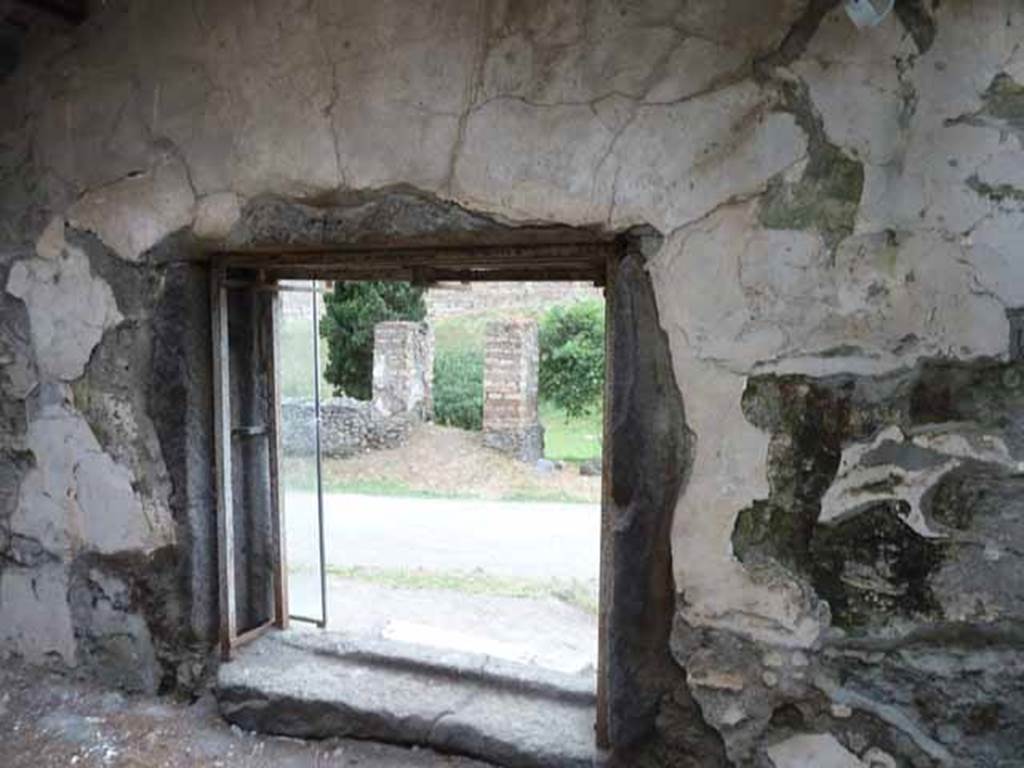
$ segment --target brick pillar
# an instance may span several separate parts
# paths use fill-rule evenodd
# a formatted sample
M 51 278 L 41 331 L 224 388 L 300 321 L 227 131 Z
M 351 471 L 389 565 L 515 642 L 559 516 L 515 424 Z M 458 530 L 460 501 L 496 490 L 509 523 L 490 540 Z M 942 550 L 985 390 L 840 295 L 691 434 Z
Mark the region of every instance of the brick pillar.
M 425 322 L 391 321 L 377 324 L 374 329 L 373 392 L 374 409 L 385 415 L 412 414 L 424 419 L 430 418 L 432 411 L 431 387 L 433 363 L 433 331 Z
M 483 437 L 485 445 L 516 457 L 522 461 L 533 462 L 543 457 L 543 429 L 539 423 L 538 406 L 538 380 L 539 358 L 538 329 L 536 321 L 505 321 L 489 323 L 486 329 L 484 387 Z

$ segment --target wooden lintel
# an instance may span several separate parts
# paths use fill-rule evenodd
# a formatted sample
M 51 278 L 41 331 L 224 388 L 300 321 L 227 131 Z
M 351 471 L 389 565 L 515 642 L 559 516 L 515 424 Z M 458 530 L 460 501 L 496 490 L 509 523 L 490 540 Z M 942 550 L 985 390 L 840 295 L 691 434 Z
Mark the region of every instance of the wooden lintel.
M 544 268 L 540 269 L 493 269 L 489 270 L 427 269 L 414 270 L 397 269 L 386 272 L 359 270 L 314 270 L 304 271 L 292 268 L 271 271 L 278 279 L 302 279 L 314 274 L 321 279 L 337 281 L 368 281 L 413 282 L 430 285 L 440 282 L 534 282 L 541 281 L 592 282 L 597 285 L 604 285 L 604 271 L 600 270 L 579 268 L 575 269 Z
M 224 263 L 228 268 L 270 269 L 292 266 L 307 269 L 319 269 L 331 267 L 360 268 L 380 271 L 402 267 L 454 267 L 461 268 L 520 265 L 527 267 L 544 265 L 567 266 L 578 264 L 603 264 L 604 260 L 617 249 L 613 244 L 590 245 L 524 246 L 450 250 L 426 249 L 361 252 L 357 251 L 299 252 L 285 251 L 274 254 L 258 254 L 243 252 L 223 254 Z

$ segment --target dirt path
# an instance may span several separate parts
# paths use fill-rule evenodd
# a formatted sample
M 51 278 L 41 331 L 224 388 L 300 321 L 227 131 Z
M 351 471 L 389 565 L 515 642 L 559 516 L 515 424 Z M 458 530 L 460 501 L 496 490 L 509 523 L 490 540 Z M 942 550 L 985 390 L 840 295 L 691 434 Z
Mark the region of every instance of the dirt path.
M 483 446 L 481 434 L 432 424 L 425 424 L 414 432 L 406 444 L 397 448 L 370 452 L 348 459 L 326 460 L 324 466 L 325 484 L 339 490 L 373 491 L 376 485 L 382 493 L 390 488 L 434 495 L 467 496 L 488 499 L 544 499 L 598 503 L 600 499 L 601 478 L 581 476 L 576 465 L 566 464 L 561 470 L 539 471 L 536 466 L 516 461 Z

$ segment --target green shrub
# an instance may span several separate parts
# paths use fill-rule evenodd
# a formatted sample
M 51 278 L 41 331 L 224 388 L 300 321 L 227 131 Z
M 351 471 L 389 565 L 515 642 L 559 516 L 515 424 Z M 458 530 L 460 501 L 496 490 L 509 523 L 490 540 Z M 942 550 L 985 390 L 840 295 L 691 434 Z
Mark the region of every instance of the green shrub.
M 335 387 L 335 393 L 368 401 L 372 396 L 372 378 L 374 327 L 383 321 L 422 321 L 426 314 L 424 288 L 407 283 L 393 282 L 337 282 L 333 292 L 325 295 L 325 309 L 320 331 L 327 345 L 327 365 L 324 377 Z
M 541 319 L 539 336 L 540 354 L 539 387 L 540 397 L 563 409 L 569 417 L 578 417 L 600 408 L 603 392 L 605 357 L 604 326 L 604 304 L 598 300 L 587 300 L 567 306 L 555 306 Z
M 483 375 L 484 363 L 482 350 L 470 347 L 456 348 L 436 348 L 433 377 L 433 395 L 434 419 L 436 423 L 468 430 L 478 430 L 482 429 L 483 403 Z

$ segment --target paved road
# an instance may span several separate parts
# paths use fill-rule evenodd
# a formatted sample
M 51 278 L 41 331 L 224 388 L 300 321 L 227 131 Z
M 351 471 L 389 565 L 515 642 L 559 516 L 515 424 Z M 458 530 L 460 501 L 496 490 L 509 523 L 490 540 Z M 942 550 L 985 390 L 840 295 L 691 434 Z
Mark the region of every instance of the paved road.
M 596 580 L 599 570 L 600 510 L 598 505 L 580 504 L 511 502 L 330 494 L 325 496 L 325 537 L 328 565 L 470 571 L 479 568 L 490 574 L 515 578 Z M 290 567 L 309 567 L 317 563 L 316 494 L 292 491 L 285 496 L 286 531 Z

